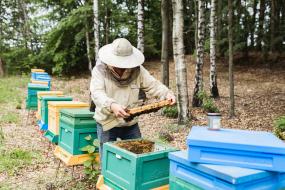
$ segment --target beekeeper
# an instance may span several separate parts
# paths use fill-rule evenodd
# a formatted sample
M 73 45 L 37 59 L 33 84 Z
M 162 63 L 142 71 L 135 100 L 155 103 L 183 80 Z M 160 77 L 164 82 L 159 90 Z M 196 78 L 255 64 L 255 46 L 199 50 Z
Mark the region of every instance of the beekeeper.
M 145 59 L 144 55 L 137 48 L 133 47 L 127 39 L 120 38 L 113 41 L 113 43 L 103 46 L 99 51 L 99 58 L 92 72 L 92 77 L 90 86 L 91 96 L 96 106 L 95 114 L 94 117 L 97 123 L 97 133 L 100 144 L 100 154 L 102 160 L 102 146 L 104 142 L 115 141 L 119 138 L 123 140 L 130 139 L 141 138 L 141 133 L 138 124 L 138 119 L 136 118 L 128 122 L 123 119 L 130 115 L 125 111 L 126 107 L 134 105 L 138 102 L 139 90 L 141 89 L 149 96 L 161 99 L 169 99 L 173 105 L 176 101 L 173 92 L 160 82 L 153 77 L 142 65 Z

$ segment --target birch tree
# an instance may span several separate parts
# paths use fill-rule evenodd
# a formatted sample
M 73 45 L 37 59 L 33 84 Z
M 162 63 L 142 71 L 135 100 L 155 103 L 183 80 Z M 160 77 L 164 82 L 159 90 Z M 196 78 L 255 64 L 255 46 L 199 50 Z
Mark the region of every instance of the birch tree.
M 204 15 L 205 3 L 203 0 L 199 0 L 198 3 L 198 40 L 197 47 L 196 64 L 195 73 L 194 90 L 192 104 L 193 107 L 200 107 L 202 103 L 202 101 L 198 98 L 198 94 L 203 88 L 203 77 L 202 73 L 203 69 L 204 49 L 204 34 L 205 26 L 204 28 L 205 22 Z
M 187 80 L 187 75 L 185 59 L 184 51 L 183 30 L 184 25 L 183 12 L 183 0 L 172 0 L 173 8 L 173 49 L 175 65 L 176 76 L 176 80 L 178 99 L 177 98 L 178 106 L 178 121 L 180 124 L 184 124 L 188 121 L 189 117 L 189 101 L 188 97 Z
M 161 68 L 162 73 L 161 77 L 162 79 L 162 83 L 167 86 L 169 86 L 169 51 L 168 53 L 169 47 L 168 49 L 169 43 L 169 8 L 170 0 L 162 0 L 161 3 L 161 10 L 162 28 L 162 43 L 161 54 L 161 58 L 162 70 Z
M 215 98 L 219 97 L 219 94 L 217 84 L 216 64 L 216 26 L 217 22 L 216 9 L 216 4 L 217 0 L 211 0 L 211 6 L 210 25 L 210 88 L 211 96 Z
M 94 38 L 95 44 L 94 48 L 95 54 L 95 64 L 97 59 L 98 58 L 99 44 L 99 25 L 98 10 L 98 0 L 93 0 L 93 6 L 94 22 Z
M 230 102 L 230 117 L 232 117 L 235 115 L 234 110 L 234 88 L 233 71 L 233 13 L 232 0 L 228 0 L 228 31 L 229 49 L 229 82 L 230 88 L 229 86 Z
M 138 18 L 137 23 L 138 26 L 137 31 L 137 37 L 138 35 L 137 42 L 137 47 L 143 54 L 144 50 L 144 0 L 138 0 L 138 7 L 137 20 Z

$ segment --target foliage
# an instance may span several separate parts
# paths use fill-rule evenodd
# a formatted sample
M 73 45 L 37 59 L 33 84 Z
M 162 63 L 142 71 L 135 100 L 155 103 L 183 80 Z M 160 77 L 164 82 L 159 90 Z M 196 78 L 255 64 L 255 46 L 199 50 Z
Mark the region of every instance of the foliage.
M 198 99 L 202 101 L 202 108 L 206 111 L 210 113 L 217 113 L 221 112 L 219 110 L 214 103 L 213 99 L 207 95 L 205 91 L 199 91 L 198 94 Z
M 283 140 L 285 140 L 285 116 L 280 116 L 282 117 L 277 118 L 275 122 L 274 128 L 274 132 L 277 137 Z
M 162 113 L 164 116 L 172 118 L 177 118 L 178 116 L 178 109 L 176 105 L 172 106 L 168 106 L 164 108 L 163 107 Z
M 37 154 L 33 152 L 27 151 L 20 149 L 15 149 L 11 150 L 0 150 L 0 173 L 5 172 L 6 172 L 11 175 L 18 171 L 21 168 L 32 163 L 33 157 L 34 159 L 37 155 Z
M 82 148 L 81 147 L 81 151 L 84 151 L 89 154 L 89 158 L 88 160 L 84 162 L 84 172 L 91 180 L 93 179 L 97 179 L 97 178 L 100 173 L 98 164 L 96 160 L 97 158 L 98 160 L 96 153 L 99 146 L 99 144 L 98 139 L 94 139 L 90 136 L 92 135 L 89 135 L 85 137 L 85 141 L 86 139 L 89 143 L 90 144 L 86 146 Z

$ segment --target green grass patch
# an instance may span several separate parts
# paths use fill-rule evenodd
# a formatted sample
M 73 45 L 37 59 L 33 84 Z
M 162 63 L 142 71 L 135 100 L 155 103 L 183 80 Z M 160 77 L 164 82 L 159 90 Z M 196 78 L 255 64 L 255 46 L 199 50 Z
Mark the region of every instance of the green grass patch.
M 1 150 L 0 155 L 0 173 L 5 172 L 6 172 L 10 175 L 12 175 L 18 170 L 28 165 L 32 164 L 33 159 L 38 159 L 40 155 L 36 152 L 33 152 L 20 149 L 14 149 L 12 150 Z
M 26 88 L 29 81 L 29 77 L 27 76 L 10 76 L 12 77 L 8 77 L 0 78 L 0 104 L 12 104 L 16 106 L 22 102 L 25 94 L 21 91 L 22 88 Z
M 16 112 L 9 112 L 1 116 L 0 117 L 0 123 L 9 123 L 9 124 L 13 123 L 18 124 L 20 120 L 20 117 L 18 113 Z

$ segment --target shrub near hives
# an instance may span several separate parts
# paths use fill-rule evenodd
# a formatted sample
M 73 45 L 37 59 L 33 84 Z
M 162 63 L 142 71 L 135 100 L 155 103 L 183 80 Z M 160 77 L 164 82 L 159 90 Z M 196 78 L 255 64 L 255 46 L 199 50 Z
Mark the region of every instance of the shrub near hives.
M 280 117 L 275 121 L 274 130 L 275 135 L 279 138 L 283 140 L 285 140 L 285 116 L 282 116 Z

